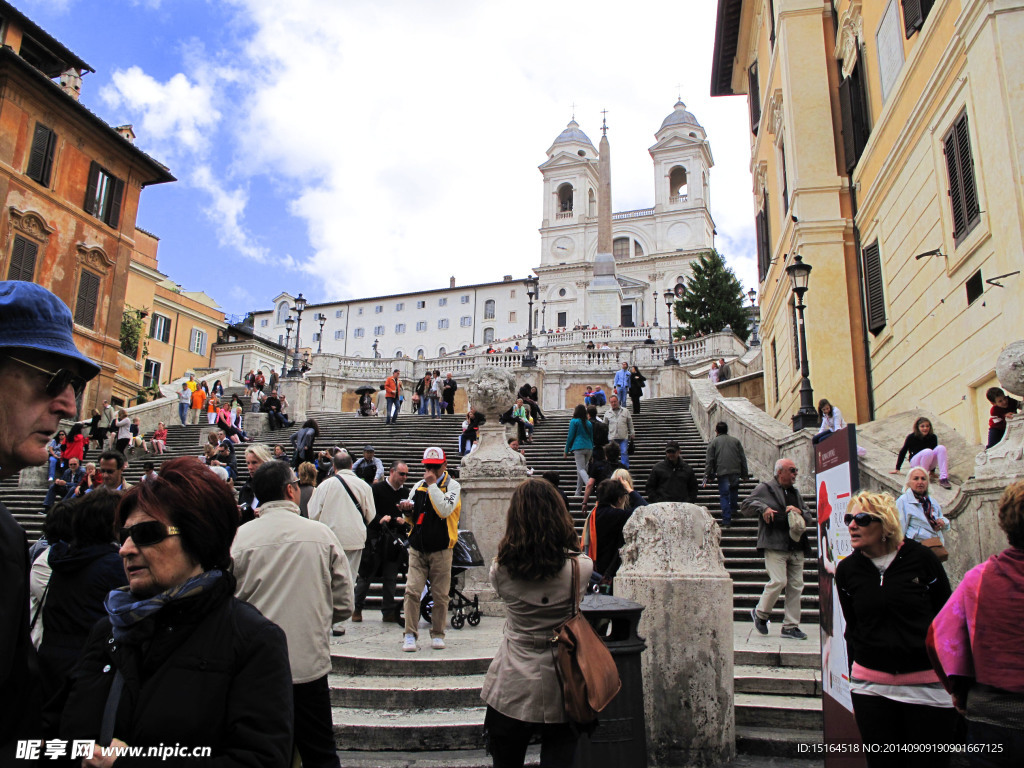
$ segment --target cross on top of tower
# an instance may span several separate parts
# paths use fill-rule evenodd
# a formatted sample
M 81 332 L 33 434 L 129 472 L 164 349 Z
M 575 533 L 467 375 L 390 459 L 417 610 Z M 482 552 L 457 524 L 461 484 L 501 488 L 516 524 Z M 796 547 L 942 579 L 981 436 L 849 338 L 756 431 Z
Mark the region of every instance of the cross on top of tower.
M 603 116 L 602 121 L 602 135 L 607 135 L 607 125 L 606 120 L 607 110 L 603 109 L 601 112 Z
M 576 105 L 574 100 L 571 105 L 572 113 L 572 120 L 575 120 L 575 109 Z

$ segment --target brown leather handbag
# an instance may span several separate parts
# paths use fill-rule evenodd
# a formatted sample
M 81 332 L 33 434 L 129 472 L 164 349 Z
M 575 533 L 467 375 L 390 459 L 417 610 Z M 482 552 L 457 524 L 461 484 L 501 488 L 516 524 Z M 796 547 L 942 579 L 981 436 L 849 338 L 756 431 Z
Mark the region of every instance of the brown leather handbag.
M 574 612 L 571 618 L 554 629 L 551 641 L 552 651 L 555 655 L 555 664 L 563 692 L 565 710 L 570 721 L 586 724 L 596 719 L 618 693 L 621 687 L 621 682 L 614 660 L 606 646 L 580 611 L 579 584 L 579 565 L 576 557 L 571 555 L 572 573 L 572 593 L 574 604 Z

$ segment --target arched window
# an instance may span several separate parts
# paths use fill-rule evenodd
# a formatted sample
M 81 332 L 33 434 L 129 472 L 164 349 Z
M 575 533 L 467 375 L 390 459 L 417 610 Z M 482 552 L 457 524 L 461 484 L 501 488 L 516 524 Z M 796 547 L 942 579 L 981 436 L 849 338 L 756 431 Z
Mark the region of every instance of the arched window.
M 447 353 L 446 348 L 443 346 L 439 348 L 438 353 L 438 357 L 442 357 L 446 355 Z
M 588 214 L 591 218 L 597 216 L 596 197 L 594 190 L 590 188 L 588 198 Z
M 688 191 L 687 174 L 686 169 L 681 166 L 675 166 L 670 173 L 670 203 L 686 202 Z
M 558 211 L 564 213 L 573 211 L 573 190 L 572 185 L 567 182 L 559 186 L 557 191 L 558 197 Z
M 627 236 L 614 239 L 613 244 L 613 255 L 616 260 L 629 258 L 630 248 L 630 240 Z
M 403 353 L 404 354 L 402 350 L 399 349 L 394 352 L 394 356 L 395 358 L 399 358 L 403 357 Z
M 278 305 L 275 320 L 275 325 L 284 325 L 290 309 L 287 301 L 283 301 Z
M 418 348 L 416 354 L 416 359 L 420 359 L 420 360 L 425 358 L 425 350 L 422 348 Z
M 640 257 L 644 256 L 644 251 L 639 241 L 634 241 L 634 257 Z
M 484 312 L 484 319 L 495 319 L 495 302 L 492 298 L 485 301 Z
M 484 329 L 483 336 L 483 343 L 488 344 L 492 343 L 494 340 L 494 328 L 489 327 Z

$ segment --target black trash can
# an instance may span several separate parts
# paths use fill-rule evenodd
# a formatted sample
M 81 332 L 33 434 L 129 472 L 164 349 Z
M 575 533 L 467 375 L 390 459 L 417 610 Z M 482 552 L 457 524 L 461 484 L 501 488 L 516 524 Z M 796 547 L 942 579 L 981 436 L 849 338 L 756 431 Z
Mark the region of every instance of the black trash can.
M 629 600 L 607 595 L 588 594 L 581 603 L 581 610 L 586 618 L 604 640 L 616 663 L 622 685 L 621 690 L 599 717 L 597 729 L 589 736 L 583 734 L 578 743 L 575 764 L 578 768 L 598 768 L 605 766 L 616 768 L 647 768 L 646 733 L 641 666 L 641 653 L 646 647 L 645 641 L 637 634 L 638 625 L 644 606 Z

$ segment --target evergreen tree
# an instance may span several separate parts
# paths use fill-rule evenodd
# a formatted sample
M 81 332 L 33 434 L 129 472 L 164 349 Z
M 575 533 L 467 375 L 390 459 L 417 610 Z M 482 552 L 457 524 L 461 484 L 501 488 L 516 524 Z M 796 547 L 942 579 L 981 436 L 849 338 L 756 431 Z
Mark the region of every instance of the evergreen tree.
M 733 333 L 745 342 L 749 335 L 748 315 L 743 305 L 744 296 L 740 282 L 715 249 L 701 254 L 691 267 L 692 271 L 686 282 L 686 291 L 682 298 L 674 303 L 674 310 L 680 326 L 675 336 L 684 335 L 690 339 L 700 333 L 705 335 L 721 331 L 726 325 L 730 326 Z

